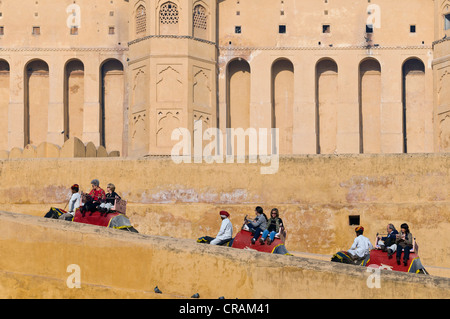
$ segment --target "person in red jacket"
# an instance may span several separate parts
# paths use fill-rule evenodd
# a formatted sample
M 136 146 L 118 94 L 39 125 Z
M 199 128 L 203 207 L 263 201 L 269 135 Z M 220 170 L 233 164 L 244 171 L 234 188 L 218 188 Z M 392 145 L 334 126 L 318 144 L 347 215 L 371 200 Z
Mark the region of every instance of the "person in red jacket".
M 89 194 L 92 198 L 94 203 L 103 201 L 106 199 L 106 195 L 105 191 L 101 188 L 100 188 L 98 179 L 95 179 L 91 181 L 92 189 Z

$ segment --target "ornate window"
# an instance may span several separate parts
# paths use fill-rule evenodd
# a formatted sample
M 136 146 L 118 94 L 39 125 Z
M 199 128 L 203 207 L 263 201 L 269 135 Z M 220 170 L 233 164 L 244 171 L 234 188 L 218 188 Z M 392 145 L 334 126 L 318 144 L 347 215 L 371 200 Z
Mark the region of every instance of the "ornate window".
M 140 5 L 137 10 L 136 13 L 135 21 L 136 29 L 136 35 L 145 34 L 146 32 L 146 10 L 144 6 Z
M 205 8 L 201 5 L 197 5 L 194 9 L 193 20 L 193 24 L 194 28 L 204 30 L 208 29 L 207 28 L 207 16 Z
M 163 4 L 160 10 L 160 23 L 163 24 L 178 24 L 179 18 L 179 14 L 178 10 L 177 5 L 171 2 L 166 2 L 168 3 Z
M 205 7 L 201 5 L 197 5 L 194 7 L 193 16 L 193 37 L 207 40 L 209 39 L 208 22 L 208 13 Z

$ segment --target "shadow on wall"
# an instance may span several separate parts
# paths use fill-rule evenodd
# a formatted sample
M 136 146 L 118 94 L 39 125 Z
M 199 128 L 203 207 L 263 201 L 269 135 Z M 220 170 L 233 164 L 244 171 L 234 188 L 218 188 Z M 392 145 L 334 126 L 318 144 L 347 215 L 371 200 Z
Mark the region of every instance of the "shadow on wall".
M 9 159 L 32 158 L 63 158 L 86 157 L 120 157 L 120 151 L 112 151 L 108 153 L 104 146 L 96 147 L 91 141 L 85 144 L 78 138 L 74 137 L 69 139 L 60 147 L 51 143 L 43 142 L 36 147 L 36 146 L 29 144 L 23 149 L 17 147 L 13 148 L 9 151 L 3 150 L 0 151 L 0 159 Z

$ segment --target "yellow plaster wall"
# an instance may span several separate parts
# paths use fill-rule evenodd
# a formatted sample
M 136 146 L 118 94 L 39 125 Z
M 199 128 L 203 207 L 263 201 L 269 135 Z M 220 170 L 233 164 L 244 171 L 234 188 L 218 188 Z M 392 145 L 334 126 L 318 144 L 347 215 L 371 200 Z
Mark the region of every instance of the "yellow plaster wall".
M 258 252 L 199 244 L 191 240 L 136 234 L 94 226 L 40 218 L 28 215 L 0 212 L 0 297 L 5 298 L 187 298 L 197 292 L 204 298 L 269 298 L 449 298 L 450 280 L 446 278 L 401 273 L 382 270 L 380 274 L 380 288 L 369 288 L 367 283 L 371 281 L 367 268 L 340 264 L 291 256 L 272 255 Z M 68 288 L 67 280 L 75 272 L 67 270 L 69 265 L 79 265 L 80 288 Z M 154 294 L 153 289 L 156 285 L 164 292 L 160 295 Z
M 168 157 L 151 157 L 138 159 L 114 158 L 83 158 L 13 159 L 0 161 L 0 202 L 3 210 L 42 217 L 53 206 L 64 208 L 70 195 L 70 186 L 75 183 L 79 184 L 82 191 L 90 191 L 90 181 L 95 178 L 100 179 L 100 186 L 106 189 L 106 183 L 114 183 L 119 194 L 128 201 L 127 213 L 132 223 L 142 234 L 194 239 L 206 235 L 215 236 L 220 226 L 218 212 L 223 209 L 230 211 L 235 235 L 239 230 L 245 215 L 253 216 L 255 206 L 260 205 L 268 212 L 274 207 L 278 208 L 288 230 L 286 245 L 289 251 L 330 255 L 339 250 L 348 249 L 354 238 L 354 226 L 349 224 L 349 215 L 359 215 L 367 237 L 373 241 L 377 232 L 383 232 L 387 224 L 392 222 L 398 228 L 402 222 L 407 222 L 420 247 L 419 252 L 423 263 L 433 274 L 435 267 L 449 269 L 450 215 L 448 192 L 450 167 L 448 154 L 417 154 L 413 155 L 329 155 L 281 157 L 277 174 L 269 175 L 260 174 L 261 164 L 194 164 L 176 164 Z

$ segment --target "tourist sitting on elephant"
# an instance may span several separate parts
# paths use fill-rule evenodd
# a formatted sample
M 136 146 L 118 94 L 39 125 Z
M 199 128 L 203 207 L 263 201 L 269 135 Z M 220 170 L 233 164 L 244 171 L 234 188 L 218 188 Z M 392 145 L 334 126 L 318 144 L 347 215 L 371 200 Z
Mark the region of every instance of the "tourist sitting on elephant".
M 396 236 L 398 232 L 393 224 L 391 224 L 391 223 L 387 225 L 387 236 L 384 237 L 378 236 L 378 239 L 382 242 L 380 245 L 381 250 L 386 251 L 387 251 L 389 259 L 391 259 L 393 254 L 396 252 L 397 245 L 396 244 Z
M 374 248 L 370 241 L 367 237 L 363 236 L 364 228 L 365 227 L 359 226 L 355 228 L 356 237 L 351 247 L 347 252 L 354 260 L 363 259 L 370 255 L 370 250 Z
M 233 230 L 232 224 L 229 218 L 229 213 L 226 211 L 220 211 L 220 216 L 222 220 L 221 226 L 219 231 L 216 237 L 212 240 L 210 242 L 211 245 L 221 245 L 231 240 L 232 236 Z
M 268 225 L 267 229 L 264 230 L 262 235 L 260 239 L 260 243 L 263 244 L 267 237 L 267 244 L 270 245 L 274 240 L 276 235 L 283 231 L 284 229 L 283 222 L 281 218 L 279 216 L 279 212 L 277 208 L 273 208 L 271 211 L 271 216 L 268 221 Z
M 262 207 L 258 206 L 255 209 L 255 211 L 256 217 L 252 220 L 245 219 L 244 229 L 248 229 L 254 233 L 254 235 L 251 241 L 253 245 L 259 237 L 263 231 L 267 229 L 267 217 L 264 213 Z
M 81 197 L 80 193 L 79 192 L 79 184 L 75 184 L 71 186 L 71 190 L 72 194 L 70 199 L 68 203 L 69 207 L 68 212 L 63 214 L 59 217 L 59 219 L 68 220 L 72 220 L 75 213 L 76 209 L 80 207 Z
M 94 202 L 100 202 L 105 200 L 106 199 L 106 195 L 105 191 L 101 188 L 100 188 L 98 179 L 94 179 L 91 181 L 92 189 L 89 193 L 89 194 Z
M 99 206 L 100 210 L 107 211 L 108 211 L 114 206 L 116 198 L 117 199 L 121 199 L 121 198 L 115 191 L 115 185 L 111 183 L 110 182 L 107 186 L 107 191 L 105 197 L 105 202 L 102 202 Z
M 401 231 L 400 233 L 396 235 L 396 241 L 397 247 L 396 260 L 398 265 L 400 265 L 400 261 L 402 252 L 404 252 L 404 256 L 403 261 L 405 267 L 409 258 L 410 251 L 413 247 L 413 237 L 411 233 L 410 234 L 409 226 L 405 223 L 404 222 L 401 226 Z
M 219 231 L 216 237 L 204 236 L 197 239 L 198 244 L 199 243 L 204 243 L 214 245 L 224 245 L 232 241 L 232 237 L 233 229 L 232 224 L 229 218 L 229 213 L 225 211 L 220 211 L 220 217 L 222 220 L 221 226 Z

